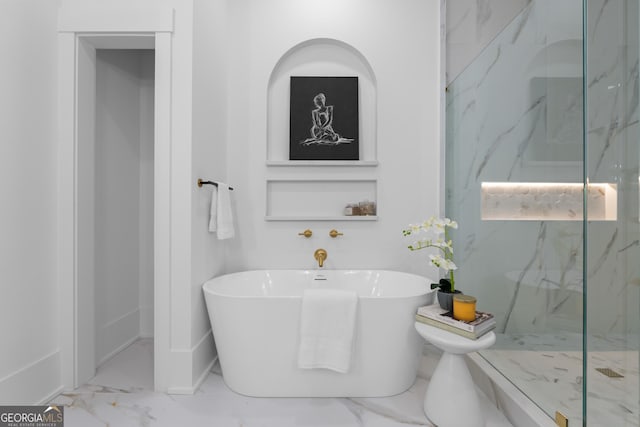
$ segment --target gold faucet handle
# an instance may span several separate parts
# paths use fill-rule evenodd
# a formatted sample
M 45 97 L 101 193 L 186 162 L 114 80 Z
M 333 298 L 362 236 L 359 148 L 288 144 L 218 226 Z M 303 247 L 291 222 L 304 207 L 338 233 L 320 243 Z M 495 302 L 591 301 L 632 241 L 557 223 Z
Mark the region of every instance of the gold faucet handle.
M 338 232 L 336 229 L 332 229 L 329 233 L 330 237 L 332 238 L 336 238 L 338 236 L 343 236 L 343 234 L 342 232 Z
M 306 238 L 310 238 L 311 237 L 313 233 L 310 229 L 307 229 L 300 233 L 297 234 Z

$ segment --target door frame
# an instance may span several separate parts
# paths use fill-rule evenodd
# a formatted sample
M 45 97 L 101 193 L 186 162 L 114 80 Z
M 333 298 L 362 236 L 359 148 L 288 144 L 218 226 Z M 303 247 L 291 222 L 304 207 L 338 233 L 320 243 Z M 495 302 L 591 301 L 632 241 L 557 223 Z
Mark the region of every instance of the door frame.
M 146 18 L 141 19 L 140 24 L 131 26 L 132 31 L 124 31 L 115 24 L 115 31 L 105 31 L 105 20 L 94 10 L 94 18 L 79 19 L 77 15 L 65 20 L 64 12 L 59 24 L 58 47 L 58 199 L 57 213 L 58 250 L 59 330 L 62 386 L 66 389 L 73 389 L 84 383 L 95 364 L 95 346 L 91 347 L 91 330 L 93 310 L 87 309 L 88 299 L 93 297 L 92 284 L 88 289 L 80 287 L 79 274 L 81 267 L 79 263 L 78 196 L 83 184 L 78 178 L 79 163 L 78 148 L 83 138 L 92 137 L 92 121 L 82 119 L 87 112 L 79 108 L 87 102 L 81 98 L 92 82 L 82 81 L 85 70 L 91 66 L 91 55 L 93 50 L 95 73 L 95 48 L 136 48 L 136 43 L 153 43 L 155 52 L 154 131 L 154 382 L 155 390 L 166 390 L 168 382 L 170 324 L 169 320 L 171 256 L 170 246 L 171 170 L 171 80 L 173 12 L 155 15 L 152 23 Z M 98 32 L 91 32 L 91 22 L 99 22 Z

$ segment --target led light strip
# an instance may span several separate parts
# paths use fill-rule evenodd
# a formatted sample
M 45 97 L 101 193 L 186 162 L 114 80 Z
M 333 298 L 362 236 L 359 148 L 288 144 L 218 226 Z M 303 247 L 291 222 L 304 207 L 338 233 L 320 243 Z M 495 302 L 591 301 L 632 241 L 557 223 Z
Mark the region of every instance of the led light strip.
M 482 182 L 481 187 L 481 215 L 483 220 L 521 220 L 578 221 L 582 220 L 583 205 L 583 192 L 584 184 L 580 183 L 534 182 Z M 603 183 L 588 184 L 588 220 L 609 221 L 617 220 L 617 184 Z

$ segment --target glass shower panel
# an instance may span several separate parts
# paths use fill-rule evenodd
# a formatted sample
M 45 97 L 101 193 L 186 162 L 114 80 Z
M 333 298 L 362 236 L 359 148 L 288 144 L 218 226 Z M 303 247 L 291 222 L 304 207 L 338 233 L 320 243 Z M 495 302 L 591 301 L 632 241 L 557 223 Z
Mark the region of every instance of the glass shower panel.
M 446 215 L 460 223 L 454 237 L 457 288 L 478 298 L 478 309 L 494 313 L 497 320 L 497 342 L 491 349 L 481 352 L 483 357 L 553 418 L 558 409 L 570 418 L 571 425 L 582 424 L 583 243 L 583 109 L 582 2 L 578 0 L 533 0 L 513 21 L 447 89 Z M 601 217 L 610 215 L 614 193 L 606 187 L 595 187 L 588 197 Z
M 638 75 L 639 39 L 638 24 L 640 19 L 637 0 L 624 0 L 612 2 L 605 0 L 586 0 L 587 11 L 586 102 L 587 133 L 586 174 L 589 183 L 607 183 L 617 191 L 616 217 L 611 221 L 602 221 L 592 218 L 590 207 L 586 229 L 586 284 L 587 294 L 586 327 L 586 419 L 588 425 L 639 426 L 640 420 L 638 367 L 640 320 L 640 255 L 639 190 Z

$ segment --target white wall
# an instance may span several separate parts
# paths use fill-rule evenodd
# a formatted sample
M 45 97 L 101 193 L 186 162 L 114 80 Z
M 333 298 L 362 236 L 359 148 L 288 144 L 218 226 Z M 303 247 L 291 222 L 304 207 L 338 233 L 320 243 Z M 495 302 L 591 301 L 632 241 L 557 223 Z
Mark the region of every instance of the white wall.
M 189 306 L 193 381 L 197 383 L 198 364 L 210 357 L 202 350 L 210 345 L 210 329 L 200 285 L 208 278 L 231 271 L 255 268 L 310 268 L 314 266 L 313 249 L 322 246 L 330 252 L 329 268 L 389 268 L 436 274 L 426 268 L 426 260 L 410 257 L 400 231 L 408 223 L 438 212 L 440 141 L 439 137 L 440 69 L 440 14 L 438 1 L 406 0 L 401 3 L 384 1 L 326 2 L 321 6 L 289 0 L 269 1 L 213 1 L 195 0 L 193 6 L 193 69 L 191 171 L 189 192 L 191 199 L 191 297 Z M 267 167 L 267 98 L 269 78 L 276 64 L 287 51 L 301 42 L 316 38 L 336 39 L 355 47 L 370 64 L 377 80 L 377 167 L 339 172 L 349 174 L 363 173 L 377 181 L 379 220 L 375 222 L 274 223 L 265 221 L 265 181 L 274 172 Z M 220 242 L 207 229 L 211 188 L 199 189 L 193 185 L 198 178 L 225 181 L 234 187 L 233 198 L 237 218 L 236 238 Z M 311 226 L 317 234 L 308 241 L 298 237 L 297 232 Z M 346 234 L 339 240 L 329 239 L 328 231 L 335 226 Z
M 192 392 L 214 354 L 200 287 L 205 279 L 232 270 L 263 267 L 312 268 L 312 251 L 321 244 L 330 252 L 330 267 L 372 267 L 427 271 L 405 251 L 400 231 L 405 224 L 438 211 L 439 165 L 439 61 L 439 1 L 330 1 L 318 4 L 289 1 L 119 0 L 106 3 L 96 0 L 64 0 L 60 2 L 65 31 L 89 31 L 90 25 L 105 25 L 120 18 L 119 32 L 135 27 L 136 16 L 156 16 L 160 10 L 173 9 L 171 88 L 171 264 L 166 314 L 170 330 L 156 355 L 165 369 L 156 386 L 160 390 Z M 47 0 L 5 0 L 0 6 L 3 34 L 0 49 L 5 59 L 0 105 L 2 142 L 2 195 L 10 209 L 2 209 L 2 283 L 7 297 L 2 298 L 0 336 L 12 351 L 0 353 L 0 402 L 40 402 L 61 385 L 57 338 L 56 251 L 56 143 L 56 30 L 58 2 Z M 266 92 L 269 75 L 279 58 L 291 47 L 310 38 L 336 38 L 353 46 L 367 58 L 378 77 L 378 165 L 371 173 L 378 182 L 379 221 L 363 223 L 268 223 L 264 221 L 264 186 L 266 175 Z M 230 182 L 236 189 L 234 195 L 238 217 L 238 237 L 232 241 L 222 243 L 206 231 L 209 191 L 194 186 L 198 177 Z M 303 241 L 296 233 L 309 225 L 318 232 L 313 240 Z M 341 240 L 330 241 L 326 233 L 335 226 L 346 233 Z M 19 332 L 13 327 L 16 318 L 24 322 Z
M 225 182 L 227 174 L 226 152 L 227 138 L 227 112 L 226 33 L 226 1 L 195 0 L 194 6 L 193 71 L 193 128 L 191 191 L 192 225 L 191 257 L 192 275 L 190 286 L 191 300 L 191 344 L 194 352 L 193 383 L 197 384 L 208 371 L 207 366 L 213 359 L 215 352 L 212 334 L 201 286 L 207 279 L 222 274 L 225 270 L 225 264 L 229 245 L 227 241 L 219 241 L 208 229 L 211 194 L 211 186 L 199 188 L 193 184 L 199 179 Z
M 205 253 L 195 261 L 192 255 L 192 199 L 195 182 L 192 171 L 193 103 L 193 44 L 194 22 L 193 2 L 189 0 L 116 0 L 106 3 L 99 0 L 61 0 L 60 27 L 64 33 L 91 32 L 107 33 L 111 32 L 130 33 L 159 31 L 156 41 L 162 44 L 162 56 L 156 51 L 157 63 L 162 64 L 161 73 L 156 75 L 156 84 L 161 74 L 164 88 L 169 88 L 170 96 L 161 90 L 162 100 L 155 100 L 158 106 L 170 99 L 170 111 L 162 111 L 164 122 L 156 124 L 156 129 L 170 129 L 170 138 L 161 137 L 162 148 L 168 147 L 167 151 L 155 152 L 156 159 L 160 158 L 162 170 L 155 169 L 156 196 L 161 195 L 163 200 L 156 200 L 156 206 L 162 205 L 161 213 L 156 209 L 156 247 L 160 246 L 161 251 L 156 251 L 155 271 L 163 273 L 155 278 L 154 305 L 157 311 L 154 316 L 155 358 L 155 386 L 157 390 L 188 394 L 194 390 L 194 378 L 201 378 L 213 358 L 213 345 L 198 345 L 206 340 L 207 333 L 196 340 L 192 337 L 194 310 L 192 306 L 193 272 L 206 270 L 211 261 L 215 267 L 222 265 L 222 260 L 213 260 Z M 168 59 L 171 67 L 164 67 Z M 204 309 L 197 315 L 202 318 Z M 70 347 L 65 341 L 65 349 Z
M 0 289 L 2 293 L 0 300 L 0 404 L 31 403 L 43 401 L 58 389 L 60 382 L 57 319 L 56 256 L 56 56 L 56 28 L 57 2 L 48 0 L 5 0 L 0 3 L 0 56 L 2 60 L 2 77 L 0 81 L 0 202 Z
M 155 76 L 154 51 L 145 51 L 140 58 L 140 138 L 140 151 L 139 212 L 139 298 L 140 320 L 139 331 L 141 337 L 154 337 L 154 331 L 154 238 L 153 234 L 154 230 L 154 102 Z
M 98 365 L 141 335 L 141 308 L 146 307 L 145 316 L 152 316 L 153 286 L 153 234 L 149 232 L 149 224 L 153 225 L 153 168 L 147 165 L 153 165 L 153 114 L 153 98 L 148 96 L 149 87 L 153 88 L 153 53 L 133 50 L 98 50 L 96 56 L 96 106 L 95 189 L 95 305 L 96 331 L 96 361 Z M 152 324 L 147 317 L 145 325 Z
M 434 277 L 438 272 L 428 269 L 426 259 L 408 252 L 401 231 L 408 223 L 419 221 L 439 211 L 440 141 L 440 2 L 409 0 L 398 1 L 364 0 L 347 2 L 334 0 L 317 3 L 288 0 L 258 1 L 228 1 L 227 39 L 229 55 L 228 105 L 229 109 L 227 150 L 229 183 L 236 188 L 234 195 L 237 213 L 237 237 L 231 244 L 235 255 L 228 260 L 230 270 L 265 268 L 314 268 L 313 251 L 321 246 L 328 251 L 327 268 L 385 268 L 418 272 Z M 313 39 L 335 39 L 353 47 L 366 59 L 376 77 L 377 95 L 377 166 L 356 168 L 304 167 L 296 169 L 265 165 L 267 158 L 267 92 L 272 70 L 287 51 L 298 44 Z M 294 176 L 314 179 L 340 177 L 377 179 L 378 220 L 367 222 L 328 221 L 265 222 L 266 179 Z M 344 232 L 344 236 L 332 240 L 327 234 L 332 227 Z M 315 232 L 311 239 L 304 239 L 296 234 L 309 227 Z M 288 137 L 279 142 L 288 145 Z

